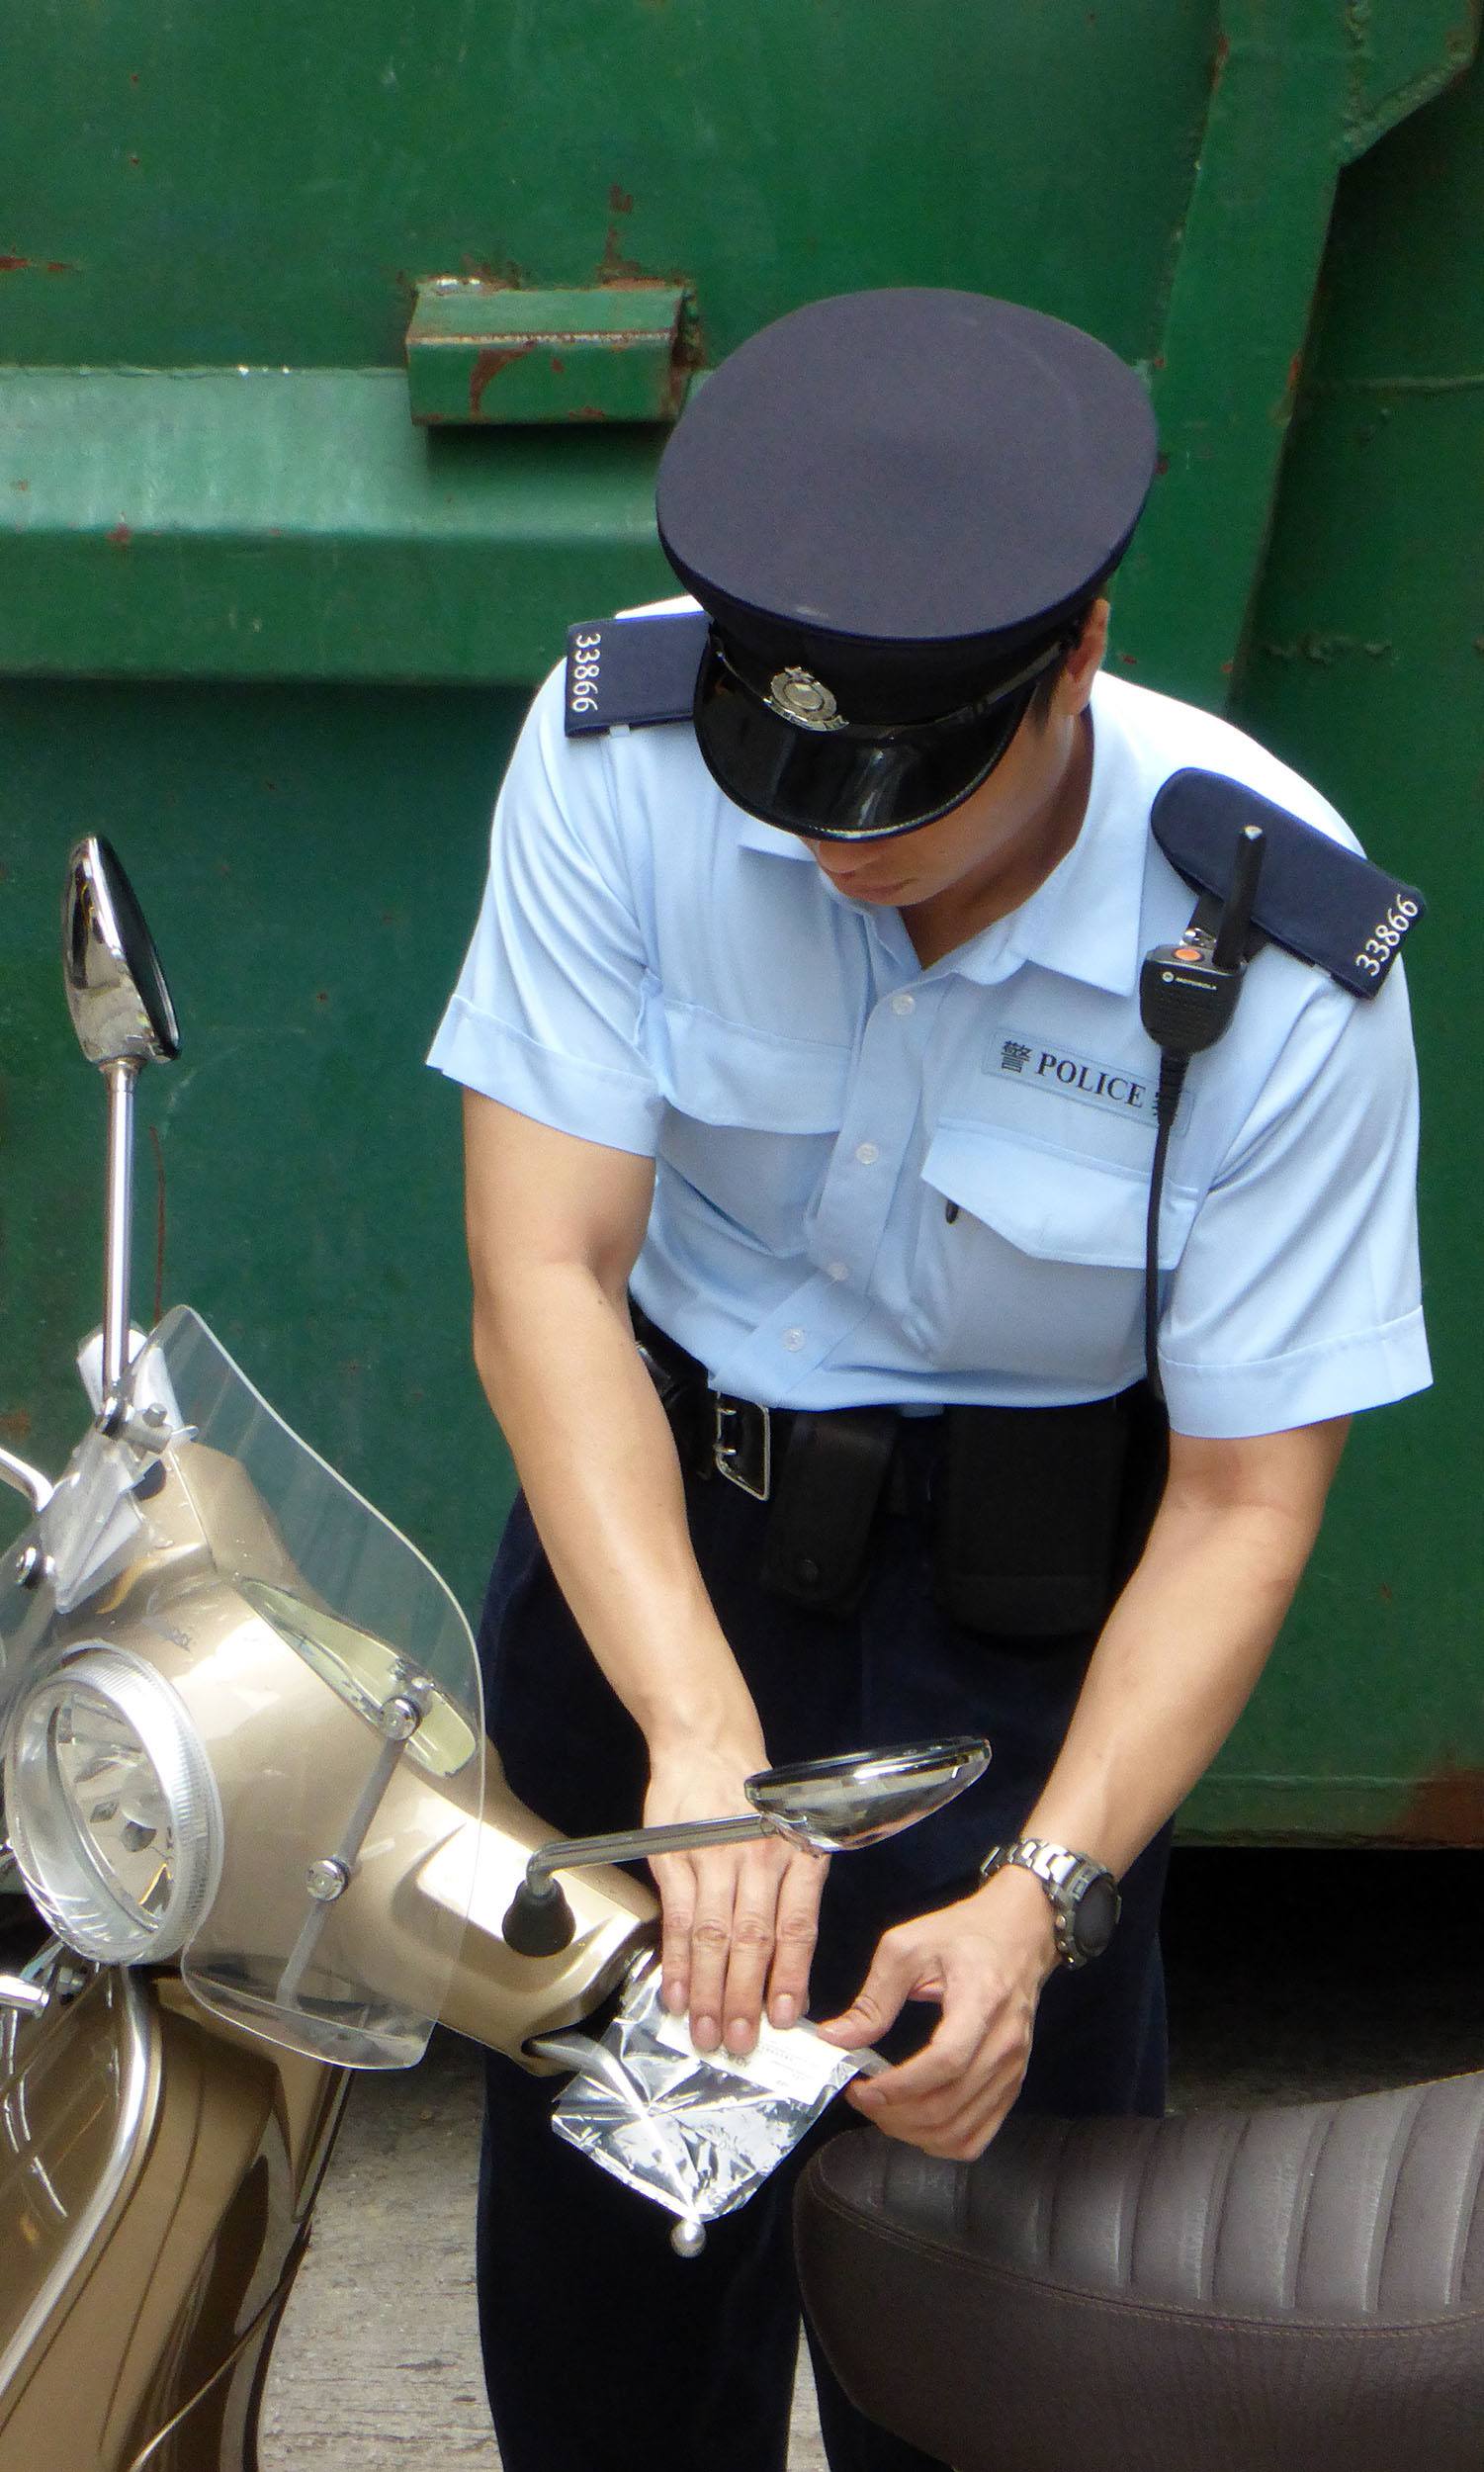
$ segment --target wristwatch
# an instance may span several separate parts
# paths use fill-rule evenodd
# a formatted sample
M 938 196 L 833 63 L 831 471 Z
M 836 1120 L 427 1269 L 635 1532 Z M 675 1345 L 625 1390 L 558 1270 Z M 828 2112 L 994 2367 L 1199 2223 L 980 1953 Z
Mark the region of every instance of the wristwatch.
M 1112 1874 L 1092 1859 L 1046 1840 L 1023 1838 L 991 1848 L 981 1867 L 981 1879 L 986 1881 L 1003 1868 L 1012 1866 L 1027 1870 L 1041 1883 L 1053 1909 L 1057 1956 L 1070 1968 L 1077 1968 L 1102 1953 L 1110 1942 L 1122 1905 Z

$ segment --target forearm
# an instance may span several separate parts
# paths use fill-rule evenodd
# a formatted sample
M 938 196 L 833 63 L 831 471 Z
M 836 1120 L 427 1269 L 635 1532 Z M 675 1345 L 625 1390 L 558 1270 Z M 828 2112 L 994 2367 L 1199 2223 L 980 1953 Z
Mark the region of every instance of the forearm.
M 1312 1548 L 1344 1436 L 1344 1424 L 1278 1437 L 1266 1480 L 1227 1499 L 1175 1473 L 1144 1553 L 1098 1640 L 1060 1757 L 1024 1825 L 1026 1832 L 1090 1852 L 1120 1874 L 1170 1816 L 1211 1761 L 1244 1708 L 1263 1670 Z
M 1161 1511 L 1143 1558 L 1098 1640 L 1061 1755 L 1021 1831 L 1092 1856 L 1121 1876 L 1201 1772 L 1238 1714 L 1262 1668 L 1312 1543 L 1312 1526 L 1267 1505 L 1216 1508 L 1177 1494 Z M 943 2018 L 925 2049 L 885 2075 L 849 2089 L 851 2103 L 889 2134 L 932 2153 L 968 2160 L 982 2152 L 1013 2101 L 1026 2072 L 1039 1994 L 1058 1963 L 1053 1912 L 1038 1879 L 1006 1866 L 962 1900 L 887 1933 L 853 2006 L 823 2029 L 848 2049 L 878 2038 L 910 1996 L 940 1998 Z
M 653 1755 L 673 1745 L 764 1754 L 755 1712 L 710 1603 L 690 1545 L 680 1469 L 664 1414 L 634 1344 L 624 1301 L 580 1264 L 528 1265 L 479 1297 L 474 1347 L 481 1379 L 507 1440 L 554 1573 L 599 1664 L 645 1734 Z
M 630 1328 L 627 1289 L 652 1209 L 654 1170 L 648 1157 L 578 1139 L 472 1092 L 466 1096 L 467 1223 L 475 1293 L 474 1352 L 487 1394 L 504 1431 L 558 1583 L 601 1669 L 642 1729 L 650 1758 L 644 1816 L 654 1824 L 709 1818 L 745 1809 L 744 1780 L 767 1760 L 758 1715 L 709 1599 L 691 1547 L 683 1481 L 669 1428 Z M 774 2024 L 790 2024 L 805 2004 L 824 1864 L 775 1838 L 656 1857 L 654 1866 L 661 1897 L 663 1996 L 673 2014 L 688 2010 L 697 2049 L 750 2049 L 764 1997 Z

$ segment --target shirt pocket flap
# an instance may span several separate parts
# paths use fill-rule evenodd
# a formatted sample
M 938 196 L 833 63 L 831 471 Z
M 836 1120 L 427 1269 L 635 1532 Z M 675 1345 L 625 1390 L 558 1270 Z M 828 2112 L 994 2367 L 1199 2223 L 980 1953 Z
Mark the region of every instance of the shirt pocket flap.
M 995 1126 L 951 1120 L 941 1124 L 932 1139 L 922 1169 L 923 1182 L 1024 1253 L 1046 1261 L 1124 1269 L 1142 1268 L 1145 1259 L 1148 1176 L 1131 1167 L 1092 1155 L 1059 1151 Z M 1159 1252 L 1161 1268 L 1172 1268 L 1180 1258 L 1194 1214 L 1198 1194 L 1167 1182 L 1162 1198 Z
M 665 1102 L 680 1114 L 717 1126 L 733 1126 L 783 1134 L 836 1133 L 843 1118 L 851 1060 L 849 1048 L 774 1035 L 675 1001 L 647 988 L 640 1025 L 641 1043 Z

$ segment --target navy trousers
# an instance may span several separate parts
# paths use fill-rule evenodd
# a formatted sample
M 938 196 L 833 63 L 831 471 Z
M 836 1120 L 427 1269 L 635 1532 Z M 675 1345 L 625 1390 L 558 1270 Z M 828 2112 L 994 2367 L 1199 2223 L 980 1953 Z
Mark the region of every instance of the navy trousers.
M 746 2205 L 711 2226 L 702 2257 L 682 2261 L 669 2249 L 670 2218 L 560 2142 L 548 2126 L 554 2085 L 491 2057 L 480 2184 L 478 2253 L 480 2318 L 486 2381 L 505 2472 L 783 2472 L 800 2315 L 791 2245 L 791 2191 L 809 2143 Z M 827 2017 L 849 2004 L 883 1928 L 968 1893 L 985 1847 L 1019 1832 L 1065 1732 L 1091 1641 L 996 1642 L 950 1625 L 932 1606 L 925 1522 L 908 1514 L 883 1517 L 863 1605 L 845 1620 L 796 1609 L 761 1591 L 756 1579 L 767 1509 L 716 1479 L 688 1485 L 693 1540 L 715 1606 L 759 1709 L 770 1759 L 780 1763 L 971 1730 L 988 1735 L 994 1754 L 985 1778 L 944 1811 L 882 1845 L 831 1860 L 811 1990 L 811 2014 Z M 488 1722 L 513 1790 L 565 1835 L 636 1824 L 648 1774 L 643 1740 L 576 1632 L 519 1500 L 498 1550 L 480 1632 Z M 1157 1934 L 1169 1832 L 1149 1848 L 1123 1882 L 1124 1913 L 1109 1952 L 1086 1969 L 1054 1975 L 1044 1993 L 1021 2106 L 1055 2114 L 1160 2113 L 1165 2091 L 1165 1999 Z M 816 2354 L 821 2420 L 831 2472 L 934 2472 L 928 2458 L 861 2419 Z M 930 2033 L 937 2011 L 912 2007 L 886 2046 L 898 2058 Z M 814 2136 L 859 2124 L 844 2106 L 834 2106 Z

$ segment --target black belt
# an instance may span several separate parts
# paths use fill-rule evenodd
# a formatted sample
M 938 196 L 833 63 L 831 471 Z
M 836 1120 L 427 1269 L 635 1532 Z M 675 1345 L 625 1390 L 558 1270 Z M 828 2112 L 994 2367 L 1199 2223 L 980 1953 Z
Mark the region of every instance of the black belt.
M 829 1611 L 845 1611 L 859 1599 L 875 1521 L 882 1512 L 930 1518 L 937 1600 L 952 1619 L 988 1634 L 1049 1639 L 1096 1628 L 1137 1558 L 1163 1486 L 1166 1421 L 1144 1383 L 1105 1399 L 1052 1408 L 951 1407 L 929 1425 L 883 1404 L 822 1412 L 774 1409 L 710 1387 L 703 1365 L 632 1305 L 636 1338 L 673 1432 L 681 1464 L 690 1477 L 722 1479 L 770 1511 L 760 1549 L 759 1579 L 776 1594 Z
M 684 1471 L 703 1480 L 718 1475 L 761 1504 L 772 1498 L 774 1470 L 780 1464 L 795 1425 L 796 1411 L 772 1408 L 710 1387 L 704 1367 L 631 1301 L 631 1312 L 638 1348 L 666 1411 Z

